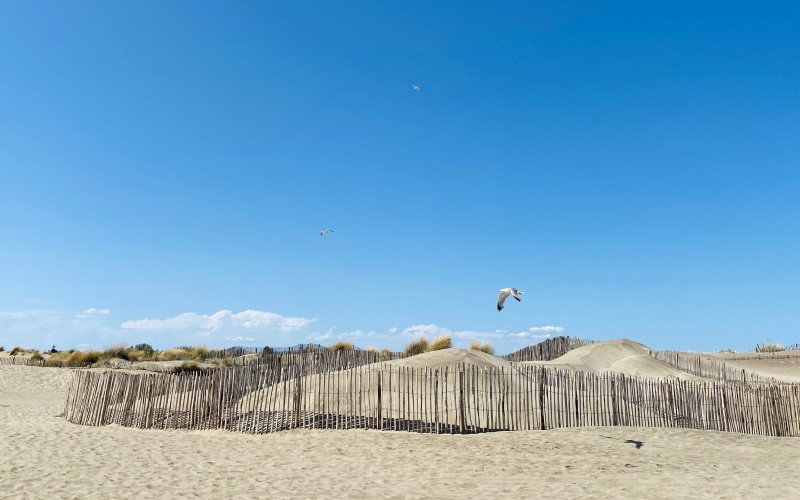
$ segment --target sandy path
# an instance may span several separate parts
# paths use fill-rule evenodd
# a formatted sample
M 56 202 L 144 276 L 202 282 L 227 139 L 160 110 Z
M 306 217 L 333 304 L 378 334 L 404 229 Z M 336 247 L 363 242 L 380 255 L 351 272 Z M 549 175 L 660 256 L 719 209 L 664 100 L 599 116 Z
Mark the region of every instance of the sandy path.
M 0 498 L 264 498 L 268 497 L 327 498 L 351 497 L 364 498 L 479 498 L 543 496 L 547 498 L 664 497 L 792 498 L 800 496 L 800 476 L 796 473 L 800 457 L 800 439 L 771 438 L 706 431 L 647 428 L 591 428 L 453 436 L 371 431 L 295 431 L 256 436 L 217 431 L 146 431 L 112 426 L 100 428 L 76 426 L 57 416 L 62 411 L 69 374 L 68 370 L 9 366 L 0 366 Z

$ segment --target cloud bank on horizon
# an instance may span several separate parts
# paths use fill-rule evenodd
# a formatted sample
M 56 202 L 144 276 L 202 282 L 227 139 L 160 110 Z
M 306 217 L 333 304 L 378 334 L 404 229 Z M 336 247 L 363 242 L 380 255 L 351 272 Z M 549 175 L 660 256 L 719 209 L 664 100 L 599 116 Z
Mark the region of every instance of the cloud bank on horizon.
M 320 331 L 312 327 L 320 319 L 288 316 L 273 312 L 248 309 L 238 312 L 223 309 L 211 314 L 188 312 L 165 318 L 131 319 L 116 323 L 110 309 L 89 308 L 79 312 L 60 310 L 35 309 L 15 311 L 0 311 L 0 345 L 9 348 L 17 345 L 33 348 L 44 348 L 54 345 L 61 349 L 83 349 L 104 348 L 117 343 L 133 344 L 146 342 L 158 348 L 200 344 L 212 347 L 228 347 L 233 345 L 272 346 L 288 346 L 300 343 L 315 343 L 328 344 L 338 340 L 348 340 L 363 348 L 374 346 L 400 350 L 411 339 L 423 336 L 431 338 L 446 335 L 453 337 L 456 347 L 464 347 L 473 340 L 494 342 L 502 350 L 510 351 L 565 332 L 565 327 L 548 325 L 531 327 L 527 330 L 516 332 L 503 330 L 485 331 L 455 330 L 435 324 L 417 324 L 403 328 L 393 327 L 384 331 L 366 330 L 337 331 L 335 325 Z

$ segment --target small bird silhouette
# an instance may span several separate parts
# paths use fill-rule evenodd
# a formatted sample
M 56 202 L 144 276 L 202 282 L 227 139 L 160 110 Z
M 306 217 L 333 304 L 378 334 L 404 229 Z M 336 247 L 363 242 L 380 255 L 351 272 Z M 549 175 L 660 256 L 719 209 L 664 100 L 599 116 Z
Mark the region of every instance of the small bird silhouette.
M 500 311 L 504 308 L 504 302 L 508 296 L 512 296 L 519 302 L 521 302 L 521 298 L 518 296 L 525 293 L 514 288 L 505 288 L 498 291 L 500 292 L 497 304 L 497 310 Z
M 335 231 L 332 229 L 326 229 L 321 231 L 320 230 L 320 235 L 327 235 Z
M 413 90 L 417 91 L 421 91 L 422 90 L 421 87 L 415 84 L 412 84 L 411 86 Z

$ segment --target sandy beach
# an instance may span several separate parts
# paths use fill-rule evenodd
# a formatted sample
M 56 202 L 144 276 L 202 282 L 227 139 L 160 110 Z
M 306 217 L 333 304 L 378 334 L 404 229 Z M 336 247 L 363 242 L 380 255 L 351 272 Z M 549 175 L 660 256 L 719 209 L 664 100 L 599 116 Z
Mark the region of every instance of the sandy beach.
M 266 498 L 481 498 L 493 497 L 598 498 L 620 497 L 641 498 L 788 498 L 800 496 L 800 480 L 794 471 L 800 460 L 799 440 L 719 432 L 662 428 L 597 427 L 452 436 L 363 430 L 336 431 L 300 430 L 264 435 L 247 435 L 221 431 L 171 431 L 141 430 L 116 426 L 88 427 L 70 424 L 61 417 L 71 370 L 0 365 L 0 477 L 4 478 L 1 498 Z

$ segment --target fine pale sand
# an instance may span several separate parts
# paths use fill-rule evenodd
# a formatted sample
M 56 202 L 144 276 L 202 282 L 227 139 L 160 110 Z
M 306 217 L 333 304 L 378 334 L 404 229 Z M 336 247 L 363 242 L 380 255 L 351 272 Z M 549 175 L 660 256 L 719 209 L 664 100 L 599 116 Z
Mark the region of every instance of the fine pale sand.
M 596 498 L 619 497 L 644 498 L 797 498 L 800 494 L 797 466 L 800 461 L 800 440 L 791 438 L 772 438 L 721 432 L 658 428 L 580 428 L 457 436 L 357 430 L 343 431 L 300 430 L 264 435 L 248 435 L 219 431 L 149 431 L 111 426 L 97 428 L 70 424 L 60 417 L 71 370 L 0 365 L 0 498 L 291 498 L 398 498 L 409 497 L 434 498 Z
M 658 378 L 669 378 L 685 380 L 704 380 L 672 367 L 663 362 L 652 357 L 648 354 L 649 348 L 642 344 L 626 339 L 618 339 L 591 344 L 574 349 L 556 359 L 551 361 L 538 361 L 521 363 L 531 365 L 541 365 L 564 369 L 597 373 L 611 372 L 622 373 L 639 377 Z

